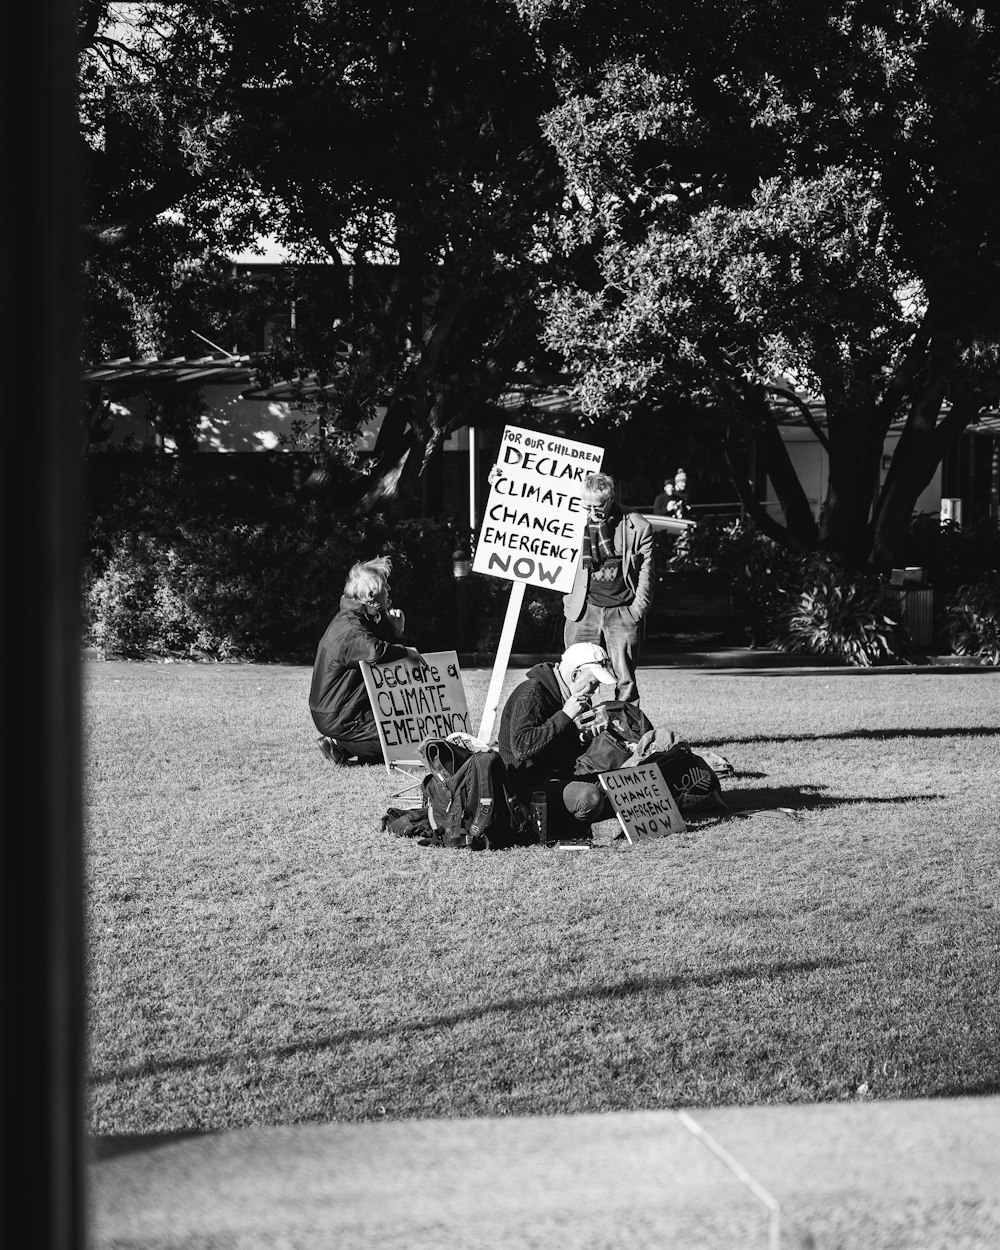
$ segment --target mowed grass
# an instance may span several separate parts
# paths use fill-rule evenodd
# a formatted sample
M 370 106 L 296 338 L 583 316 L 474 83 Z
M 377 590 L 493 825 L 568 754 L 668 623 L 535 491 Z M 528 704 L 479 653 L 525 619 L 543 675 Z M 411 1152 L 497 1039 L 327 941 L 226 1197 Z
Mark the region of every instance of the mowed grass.
M 642 669 L 643 704 L 651 719 L 728 756 L 738 773 L 723 784 L 730 811 L 691 822 L 686 834 L 634 846 L 613 845 L 614 824 L 598 825 L 598 847 L 584 854 L 528 849 L 482 854 L 421 848 L 379 829 L 398 783 L 381 768 L 334 768 L 319 754 L 307 709 L 308 668 L 88 663 L 85 672 L 90 1131 L 112 1134 L 385 1118 L 536 1114 L 1000 1092 L 1000 929 L 998 853 L 1000 674 L 989 670 L 728 672 Z M 475 730 L 491 674 L 464 674 Z M 512 669 L 505 690 L 525 675 Z

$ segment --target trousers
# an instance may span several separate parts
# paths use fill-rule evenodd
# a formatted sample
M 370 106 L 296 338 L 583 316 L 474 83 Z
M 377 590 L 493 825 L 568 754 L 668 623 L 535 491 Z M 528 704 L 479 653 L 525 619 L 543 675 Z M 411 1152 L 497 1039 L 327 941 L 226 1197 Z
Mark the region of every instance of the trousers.
M 564 631 L 565 647 L 581 642 L 591 642 L 602 646 L 606 650 L 617 681 L 615 692 L 601 697 L 639 703 L 639 697 L 636 680 L 636 669 L 640 645 L 641 619 L 634 616 L 630 607 L 600 607 L 588 602 L 582 617 L 576 621 L 566 620 Z
M 537 790 L 544 791 L 547 816 L 547 836 L 549 840 L 557 840 L 561 836 L 578 838 L 584 835 L 583 828 L 613 816 L 613 810 L 605 792 L 598 782 L 587 777 L 570 780 L 555 778 L 536 785 L 531 795 L 524 795 L 525 801 L 529 801 Z

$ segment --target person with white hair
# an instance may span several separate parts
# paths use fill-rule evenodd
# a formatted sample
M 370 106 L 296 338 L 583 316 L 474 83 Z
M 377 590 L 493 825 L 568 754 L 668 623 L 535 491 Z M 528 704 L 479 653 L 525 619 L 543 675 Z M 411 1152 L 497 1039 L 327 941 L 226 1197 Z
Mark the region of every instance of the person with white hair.
M 588 514 L 573 588 L 564 597 L 564 646 L 587 641 L 598 644 L 607 650 L 615 678 L 610 698 L 639 704 L 636 669 L 645 617 L 652 603 L 654 584 L 653 534 L 649 522 L 638 512 L 624 512 L 615 501 L 615 482 L 608 474 L 596 473 L 585 476 L 581 500 Z
M 605 649 L 592 643 L 581 643 L 568 647 L 557 663 L 542 662 L 529 669 L 525 679 L 511 692 L 501 714 L 497 744 L 513 794 L 525 804 L 536 791 L 544 791 L 547 810 L 578 829 L 612 816 L 605 793 L 594 775 L 575 776 L 576 761 L 590 746 L 589 727 L 596 717 L 591 704 L 594 692 L 602 685 L 615 683 Z
M 348 574 L 339 608 L 319 642 L 314 663 L 309 699 L 310 714 L 320 734 L 318 745 L 324 756 L 333 763 L 346 764 L 353 756 L 361 763 L 382 763 L 382 750 L 360 665 L 362 661 L 372 664 L 407 658 L 422 663 L 420 652 L 402 641 L 406 621 L 401 610 L 390 606 L 389 576 L 392 562 L 386 556 L 356 563 Z

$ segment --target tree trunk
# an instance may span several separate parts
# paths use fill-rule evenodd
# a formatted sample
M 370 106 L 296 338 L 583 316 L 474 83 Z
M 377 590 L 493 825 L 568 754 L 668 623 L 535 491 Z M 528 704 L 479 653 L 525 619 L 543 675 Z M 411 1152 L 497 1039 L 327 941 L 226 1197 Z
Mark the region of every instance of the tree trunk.
M 773 486 L 784 515 L 786 523 L 783 539 L 790 546 L 807 549 L 814 547 L 817 539 L 817 524 L 810 505 L 781 436 L 772 410 L 766 400 L 763 390 L 759 390 L 746 397 L 744 408 L 752 427 L 759 459 Z
M 828 426 L 830 445 L 828 486 L 820 529 L 820 547 L 860 567 L 868 560 L 871 538 L 870 523 L 879 480 L 879 470 L 887 423 L 872 402 L 842 409 L 828 406 Z
M 347 497 L 348 512 L 368 513 L 387 506 L 397 496 L 402 481 L 415 482 L 423 476 L 432 457 L 440 454 L 440 445 L 450 432 L 476 423 L 501 395 L 522 355 L 531 347 L 534 323 L 529 311 L 513 305 L 497 311 L 506 321 L 494 338 L 491 345 L 467 336 L 463 318 L 470 292 L 462 290 L 449 300 L 426 341 L 419 362 L 395 399 L 390 402 L 377 439 L 370 472 Z M 440 512 L 433 491 L 420 492 L 426 506 Z M 460 370 L 448 367 L 457 356 L 462 363 Z
M 930 482 L 948 447 L 956 442 L 980 406 L 978 397 L 970 396 L 955 403 L 943 419 L 937 420 L 943 396 L 943 384 L 915 402 L 894 455 L 889 475 L 885 483 L 874 520 L 870 562 L 875 568 L 888 569 L 897 565 L 903 557 L 909 524 L 919 495 Z

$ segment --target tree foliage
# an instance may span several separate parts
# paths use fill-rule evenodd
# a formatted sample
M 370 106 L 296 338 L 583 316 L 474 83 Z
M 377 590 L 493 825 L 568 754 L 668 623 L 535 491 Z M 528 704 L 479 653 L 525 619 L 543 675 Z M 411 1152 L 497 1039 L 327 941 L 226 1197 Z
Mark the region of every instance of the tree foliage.
M 404 6 L 389 0 L 320 0 L 238 4 L 218 0 L 142 5 L 126 38 L 115 41 L 108 5 L 90 4 L 81 14 L 81 91 L 90 188 L 87 234 L 97 287 L 115 288 L 123 311 L 135 288 L 126 275 L 130 247 L 161 260 L 151 279 L 165 292 L 187 249 L 202 248 L 206 257 L 269 233 L 290 248 L 300 265 L 320 262 L 351 273 L 351 295 L 334 316 L 304 267 L 293 280 L 308 314 L 260 367 L 263 382 L 317 375 L 322 389 L 315 411 L 321 425 L 352 433 L 379 410 L 385 412 L 367 477 L 357 482 L 353 500 L 365 511 L 392 494 L 405 474 L 416 474 L 457 426 L 497 420 L 494 404 L 516 364 L 530 359 L 538 344 L 537 285 L 554 252 L 544 246 L 559 202 L 560 172 L 539 120 L 558 100 L 524 23 L 503 0 L 421 0 Z
M 991 196 L 1000 140 L 997 21 L 986 11 L 954 0 L 816 0 L 678 0 L 611 7 L 597 0 L 242 0 L 191 0 L 123 6 L 85 0 L 79 9 L 81 133 L 86 173 L 88 351 L 188 351 L 195 321 L 228 344 L 260 315 L 220 258 L 264 235 L 276 236 L 297 257 L 289 278 L 304 315 L 260 365 L 261 381 L 319 379 L 312 414 L 328 448 L 343 447 L 370 416 L 385 412 L 374 455 L 337 501 L 368 512 L 424 468 L 456 427 L 502 421 L 495 403 L 517 365 L 564 358 L 576 376 L 585 409 L 577 433 L 628 446 L 627 432 L 682 412 L 712 410 L 737 489 L 763 529 L 790 545 L 883 565 L 896 561 L 916 499 L 964 425 L 996 395 L 1000 249 Z M 815 390 L 826 403 L 829 494 L 817 524 L 777 431 L 774 387 Z M 752 441 L 784 508 L 784 526 L 762 513 L 746 478 L 742 448 Z M 340 303 L 330 303 L 308 266 L 319 262 L 343 274 Z M 878 471 L 886 431 L 902 419 L 903 431 L 884 485 Z
M 588 409 L 626 412 L 629 400 L 697 394 L 752 432 L 786 515 L 780 529 L 743 494 L 763 527 L 796 546 L 821 546 L 848 558 L 886 566 L 898 556 L 915 502 L 949 446 L 981 406 L 996 399 L 1000 240 L 990 202 L 1000 139 L 997 24 L 982 11 L 937 0 L 894 4 L 686 3 L 617 13 L 615 35 L 602 31 L 608 12 L 600 3 L 522 0 L 539 36 L 561 48 L 567 68 L 561 102 L 546 121 L 578 203 L 569 238 L 596 248 L 601 278 L 557 287 L 549 298 L 548 340 L 572 361 Z M 818 529 L 777 432 L 768 387 L 781 378 L 821 395 L 826 406 L 829 488 Z M 906 419 L 891 469 L 880 490 L 879 469 L 885 435 L 896 418 Z M 608 51 L 599 59 L 589 53 L 596 42 Z

